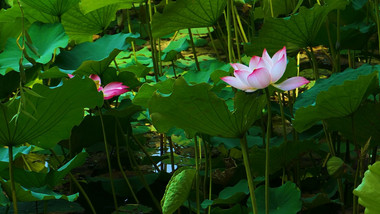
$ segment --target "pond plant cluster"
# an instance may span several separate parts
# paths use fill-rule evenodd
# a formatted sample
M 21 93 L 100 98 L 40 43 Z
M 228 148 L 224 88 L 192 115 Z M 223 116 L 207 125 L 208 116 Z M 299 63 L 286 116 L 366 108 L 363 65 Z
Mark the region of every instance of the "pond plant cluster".
M 193 213 L 224 214 L 235 213 L 266 214 L 359 213 L 380 214 L 380 164 L 377 160 L 380 141 L 379 65 L 380 59 L 380 33 L 379 0 L 103 0 L 1 0 L 0 5 L 0 208 L 0 213 Z

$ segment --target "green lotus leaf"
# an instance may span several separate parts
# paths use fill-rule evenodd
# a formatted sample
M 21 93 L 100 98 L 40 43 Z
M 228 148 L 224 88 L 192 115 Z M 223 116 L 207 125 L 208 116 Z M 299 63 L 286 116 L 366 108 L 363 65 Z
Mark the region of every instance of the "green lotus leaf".
M 215 136 L 234 138 L 242 136 L 254 122 L 261 116 L 261 112 L 265 105 L 265 97 L 254 94 L 248 94 L 240 91 L 236 94 L 234 102 L 235 112 L 230 112 L 224 100 L 216 96 L 211 90 L 211 85 L 204 83 L 189 86 L 183 78 L 179 78 L 174 82 L 173 91 L 170 95 L 163 96 L 155 92 L 149 102 L 149 109 L 153 124 L 159 132 L 165 133 L 171 128 L 175 126 L 183 129 L 191 135 L 197 132 Z
M 162 60 L 165 61 L 169 61 L 176 60 L 177 57 L 176 57 L 179 52 L 186 50 L 189 46 L 186 37 L 184 37 L 176 41 L 171 41 L 167 47 L 162 51 L 163 53 L 161 57 Z
M 73 194 L 68 196 L 56 193 L 47 187 L 35 188 L 26 188 L 17 183 L 15 183 L 16 196 L 18 201 L 35 201 L 46 200 L 59 199 L 63 199 L 72 202 L 76 200 L 79 196 L 79 193 Z M 10 196 L 11 194 L 11 185 L 10 181 L 0 180 L 0 182 L 5 192 Z
M 212 26 L 223 12 L 227 2 L 226 0 L 194 0 L 190 1 L 186 0 L 177 0 L 176 3 L 170 3 L 165 6 L 163 13 L 155 13 L 153 17 L 152 24 L 152 33 L 155 38 L 161 37 L 178 30 L 190 28 L 207 27 Z
M 361 205 L 365 207 L 365 214 L 373 214 L 380 213 L 380 192 L 378 191 L 380 188 L 380 163 L 378 160 L 375 164 L 368 166 L 368 170 L 365 172 L 364 177 L 361 184 L 355 189 L 353 190 L 353 194 L 359 197 L 359 202 Z
M 269 188 L 269 213 L 274 214 L 294 213 L 298 213 L 302 208 L 301 195 L 300 191 L 294 183 L 290 182 L 286 182 L 286 183 L 279 187 L 275 188 Z M 255 191 L 256 200 L 259 213 L 265 213 L 265 186 L 263 185 L 258 187 Z M 251 199 L 248 199 L 247 204 L 251 211 L 252 209 Z
M 372 148 L 379 145 L 380 135 L 380 119 L 380 105 L 372 103 L 365 103 L 364 105 L 360 106 L 356 112 L 351 116 L 340 118 L 333 118 L 326 121 L 328 125 L 329 130 L 339 131 L 343 136 L 356 142 L 363 147 L 371 136 L 371 140 L 369 148 Z M 354 128 L 354 134 L 353 131 L 353 126 Z
M 315 43 L 318 32 L 330 12 L 337 9 L 344 9 L 347 3 L 347 0 L 330 0 L 325 2 L 325 5 L 321 6 L 317 4 L 311 9 L 301 7 L 298 13 L 286 18 L 266 18 L 264 24 L 262 29 L 261 29 L 257 38 L 252 39 L 252 44 L 246 45 L 245 50 L 246 54 L 251 55 L 259 55 L 265 47 L 270 53 L 274 53 L 285 45 L 288 52 L 298 52 L 299 49 L 311 46 L 319 45 Z
M 2 157 L 0 160 L 0 171 L 1 171 L 8 168 L 9 164 L 9 160 L 8 153 L 9 152 L 8 148 L 2 147 L 4 148 L 0 148 L 0 157 Z M 31 152 L 31 147 L 29 146 L 19 146 L 21 147 L 17 147 L 13 148 L 13 160 L 14 160 L 19 157 L 23 154 L 29 154 L 30 150 Z
M 76 74 L 84 75 L 95 74 L 99 74 L 106 69 L 115 57 L 123 50 L 127 50 L 131 46 L 129 42 L 130 40 L 139 36 L 138 34 L 126 34 L 120 33 L 113 35 L 106 35 L 94 42 L 86 42 L 78 45 L 69 51 L 62 51 L 62 53 L 56 57 L 56 65 L 60 68 L 66 70 L 76 70 Z
M 48 63 L 52 59 L 54 54 L 60 54 L 60 49 L 58 48 L 63 48 L 67 46 L 68 42 L 68 37 L 65 33 L 62 25 L 58 23 L 52 24 L 45 24 L 36 22 L 31 25 L 28 32 L 32 41 L 32 44 L 28 46 L 26 45 L 28 55 L 36 61 L 43 64 Z M 19 72 L 19 61 L 21 57 L 21 51 L 18 47 L 15 38 L 10 38 L 7 42 L 4 52 L 0 54 L 0 74 L 4 75 L 9 68 Z M 28 62 L 24 57 L 23 63 L 24 67 L 28 67 L 32 66 L 30 62 Z M 35 50 L 31 51 L 31 46 Z
M 306 107 L 314 105 L 318 95 L 322 92 L 328 91 L 331 86 L 342 85 L 345 81 L 350 80 L 356 80 L 359 76 L 368 75 L 376 71 L 380 71 L 380 65 L 374 65 L 364 64 L 356 69 L 348 68 L 342 72 L 339 73 L 335 73 L 326 79 L 319 79 L 312 88 L 305 91 L 298 96 L 296 101 L 294 105 L 294 111 L 302 107 Z
M 80 10 L 79 4 L 78 4 L 67 12 L 62 16 L 62 23 L 64 27 L 66 32 L 70 37 L 70 39 L 75 41 L 79 43 L 87 41 L 92 41 L 92 36 L 99 33 L 103 32 L 108 26 L 110 22 L 114 20 L 116 16 L 116 12 L 118 9 L 118 5 L 111 5 L 104 7 L 98 9 L 89 13 L 85 14 Z
M 137 94 L 134 98 L 133 101 L 134 104 L 142 106 L 148 109 L 148 105 L 149 101 L 156 90 L 164 94 L 169 94 L 172 92 L 174 83 L 176 81 L 173 79 L 167 79 L 167 80 L 160 82 L 154 84 L 154 85 L 146 83 L 142 85 Z
M 37 10 L 51 15 L 60 17 L 61 16 L 70 9 L 77 4 L 81 0 L 22 0 L 22 3 L 24 3 Z
M 327 163 L 327 168 L 328 174 L 335 177 L 339 176 L 339 175 L 342 171 L 343 170 L 344 162 L 341 158 L 334 156 L 330 158 Z
M 88 155 L 83 149 L 81 152 L 63 166 L 56 170 L 51 169 L 48 173 L 29 171 L 23 170 L 25 169 L 15 168 L 14 170 L 15 182 L 19 183 L 22 186 L 26 188 L 38 187 L 38 188 L 42 187 L 47 186 L 52 188 L 62 182 L 64 177 L 73 169 L 82 165 L 85 161 Z M 9 179 L 9 169 L 5 169 L 0 172 L 2 177 L 5 179 Z
M 0 105 L 0 138 L 0 145 L 16 146 L 27 142 L 45 148 L 50 148 L 63 139 L 67 139 L 70 135 L 72 127 L 79 124 L 83 120 L 84 108 L 92 108 L 103 105 L 103 95 L 97 91 L 96 86 L 92 80 L 87 78 L 81 80 L 79 77 L 71 79 L 65 81 L 63 85 L 55 88 L 50 88 L 43 85 L 37 84 L 33 87 L 33 90 L 29 89 L 29 93 L 24 93 L 22 99 L 22 104 L 20 99 L 12 100 L 7 103 Z M 22 108 L 19 110 L 20 104 Z
M 171 214 L 179 208 L 187 199 L 191 189 L 196 172 L 196 169 L 187 168 L 182 170 L 177 170 L 170 180 L 166 188 L 165 193 L 161 201 L 162 210 L 163 214 Z
M 110 5 L 118 5 L 118 9 L 128 9 L 132 8 L 133 4 L 137 4 L 142 2 L 146 2 L 143 0 L 113 0 L 101 1 L 85 0 L 81 0 L 80 7 L 84 14 L 86 14 L 88 13 L 99 9 Z
M 329 87 L 327 91 L 323 91 L 318 94 L 316 98 L 315 104 L 305 107 L 301 107 L 295 112 L 295 116 L 293 124 L 295 129 L 300 132 L 304 131 L 310 128 L 318 121 L 333 118 L 345 117 L 354 113 L 359 107 L 362 102 L 374 88 L 375 84 L 378 88 L 378 72 L 376 71 L 364 76 L 360 76 L 355 80 L 348 80 L 343 83 L 343 85 L 334 85 Z

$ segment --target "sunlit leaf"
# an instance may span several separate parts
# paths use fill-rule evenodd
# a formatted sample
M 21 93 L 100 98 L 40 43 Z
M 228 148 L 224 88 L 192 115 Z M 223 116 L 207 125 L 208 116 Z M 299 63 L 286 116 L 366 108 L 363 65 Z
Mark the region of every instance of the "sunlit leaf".
M 85 0 L 81 0 L 80 7 L 84 14 L 85 14 L 110 5 L 117 5 L 118 7 L 118 9 L 128 9 L 132 8 L 133 4 L 137 4 L 142 2 L 146 2 L 143 0 L 113 0 L 101 1 Z
M 380 194 L 378 190 L 380 189 L 380 163 L 378 160 L 375 164 L 368 166 L 368 170 L 365 172 L 364 177 L 361 184 L 355 189 L 353 190 L 353 194 L 359 197 L 359 203 L 363 206 L 365 207 L 365 214 L 373 214 L 380 213 Z
M 32 58 L 37 62 L 44 64 L 50 61 L 54 54 L 60 54 L 60 48 L 66 47 L 68 43 L 68 37 L 65 33 L 63 28 L 61 24 L 57 23 L 53 24 L 45 24 L 36 22 L 29 28 L 28 32 L 30 36 L 34 46 L 37 52 L 37 56 L 29 47 L 26 46 L 27 51 L 28 55 Z M 15 38 L 10 38 L 7 42 L 4 52 L 0 54 L 0 74 L 4 75 L 8 68 L 19 71 L 19 61 L 21 57 L 21 51 L 17 45 Z M 24 57 L 23 64 L 25 67 L 32 66 Z M 22 42 L 22 38 L 19 42 L 21 44 Z
M 103 32 L 108 26 L 110 22 L 114 20 L 116 16 L 116 12 L 118 9 L 117 5 L 111 5 L 104 7 L 98 9 L 84 15 L 80 9 L 79 5 L 77 5 L 71 9 L 66 13 L 62 17 L 62 23 L 64 27 L 66 32 L 70 37 L 71 40 L 74 40 L 79 43 L 86 41 L 91 41 L 93 35 Z
M 21 2 L 22 2 L 37 10 L 51 15 L 60 17 L 61 16 L 80 1 L 81 0 L 21 0 Z
M 196 171 L 195 169 L 188 168 L 186 169 L 180 170 L 175 173 L 170 180 L 166 188 L 165 193 L 161 201 L 162 210 L 163 214 L 171 214 L 181 206 L 187 199 L 189 194 L 195 177 Z

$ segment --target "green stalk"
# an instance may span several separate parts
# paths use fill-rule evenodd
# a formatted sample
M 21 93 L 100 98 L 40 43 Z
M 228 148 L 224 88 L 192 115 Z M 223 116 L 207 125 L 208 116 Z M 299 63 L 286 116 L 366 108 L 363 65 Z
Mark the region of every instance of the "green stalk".
M 232 39 L 231 32 L 232 32 L 230 20 L 231 20 L 231 1 L 229 0 L 227 1 L 226 18 L 227 36 L 228 52 L 229 62 L 233 62 L 233 54 L 232 56 L 233 49 L 231 39 Z
M 192 31 L 191 33 L 191 28 L 188 28 L 188 32 L 190 37 L 190 41 L 192 48 L 193 53 L 196 65 L 198 71 L 200 71 L 200 67 L 196 52 L 195 45 L 193 40 Z
M 82 195 L 83 195 L 91 210 L 93 214 L 96 214 L 95 208 L 94 208 L 92 203 L 87 194 L 78 181 L 73 175 L 70 171 L 69 174 L 69 175 L 71 179 L 77 187 Z M 57 160 L 60 165 L 62 165 L 62 163 L 53 149 L 48 150 L 53 154 L 54 158 Z
M 219 53 L 215 45 L 215 43 L 212 35 L 210 31 L 209 27 L 207 27 L 209 38 L 210 36 L 210 40 L 213 48 L 218 59 L 219 60 L 221 60 Z
M 18 214 L 18 210 L 17 201 L 15 185 L 14 177 L 13 166 L 13 147 L 11 144 L 9 147 L 8 145 L 8 150 L 9 164 L 8 162 L 9 170 L 9 174 L 11 185 L 11 194 L 13 206 L 14 212 L 14 214 Z
M 209 159 L 208 157 L 209 164 L 208 162 L 209 168 L 209 194 L 208 199 L 211 200 L 212 200 L 212 162 L 211 149 L 209 149 Z M 209 206 L 208 209 L 208 214 L 211 214 L 211 206 Z
M 330 20 L 326 19 L 326 27 L 327 33 L 330 49 L 331 54 L 333 59 L 336 59 L 336 55 L 335 48 L 332 41 L 329 25 L 329 21 Z M 335 61 L 333 60 L 331 60 L 333 64 L 333 72 L 336 72 L 337 69 L 336 68 Z
M 127 16 L 128 28 L 129 33 L 132 33 L 131 21 L 130 17 L 130 13 L 129 9 L 126 9 Z M 137 64 L 137 57 L 135 47 L 134 41 L 131 41 L 131 44 L 132 48 L 135 61 Z
M 375 0 L 375 6 L 374 4 L 375 10 L 376 21 L 377 29 L 378 39 L 379 51 L 380 53 L 380 23 L 379 16 L 379 12 L 378 8 L 379 0 Z
M 118 214 L 118 205 L 115 191 L 113 179 L 112 174 L 112 170 L 110 158 L 108 149 L 108 145 L 106 135 L 103 118 L 101 110 L 98 107 L 98 111 L 101 123 L 103 136 L 104 140 L 105 150 L 107 161 L 109 174 L 111 187 L 114 203 L 116 214 Z
M 175 167 L 174 154 L 174 150 L 173 146 L 174 148 L 173 142 L 170 136 L 168 137 L 169 143 L 170 153 L 171 163 L 172 169 L 171 173 L 174 173 Z
M 340 72 L 341 70 L 340 53 L 340 10 L 337 10 L 337 33 L 336 50 L 336 64 L 335 62 L 336 66 L 336 72 Z
M 232 12 L 232 16 L 234 28 L 235 36 L 236 47 L 237 49 L 238 61 L 241 63 L 240 45 L 239 42 L 238 33 L 238 29 L 236 20 L 236 16 L 234 10 L 230 11 Z M 235 0 L 230 0 L 231 2 L 232 8 L 234 8 L 234 6 L 233 1 Z
M 265 92 L 267 100 L 268 118 L 267 126 L 266 145 L 266 152 L 265 171 L 265 213 L 268 214 L 269 214 L 269 149 L 271 134 L 271 127 L 272 117 L 270 99 L 269 89 L 267 88 L 265 88 Z
M 155 78 L 156 82 L 159 82 L 159 71 L 157 55 L 156 44 L 155 38 L 153 38 L 152 31 L 151 21 L 152 19 L 151 3 L 150 1 L 146 1 L 148 2 L 148 7 L 146 7 L 148 11 L 147 10 L 147 14 L 149 14 L 149 17 L 145 17 L 149 20 L 147 21 L 148 27 L 148 29 L 147 29 L 150 41 L 152 52 L 153 70 L 154 70 Z
M 279 96 L 279 101 L 281 116 L 282 121 L 283 133 L 284 142 L 287 142 L 287 136 L 286 127 L 285 120 L 284 107 L 284 103 L 282 97 L 283 93 L 279 93 L 278 98 Z
M 274 17 L 274 13 L 273 8 L 272 0 L 269 0 L 270 8 L 271 13 L 271 17 L 275 18 Z
M 314 54 L 313 48 L 310 45 L 310 52 L 306 47 L 305 50 L 308 56 L 310 61 L 311 61 L 313 68 L 313 69 L 315 80 L 318 80 L 319 78 L 318 66 L 316 58 Z
M 115 135 L 116 151 L 116 155 L 119 168 L 123 176 L 123 177 L 127 184 L 129 188 L 136 203 L 138 204 L 140 203 L 130 183 L 128 178 L 125 173 L 121 163 L 120 156 L 120 150 L 118 138 L 117 132 L 117 128 L 115 126 Z
M 255 194 L 254 191 L 255 185 L 254 187 L 253 178 L 251 172 L 250 164 L 249 160 L 248 147 L 247 143 L 246 134 L 240 138 L 240 141 L 242 152 L 245 169 L 248 182 L 249 189 L 251 198 L 251 201 L 253 214 L 258 214 L 258 212 Z
M 238 13 L 237 8 L 238 7 L 234 6 L 234 12 L 236 16 L 240 31 L 242 35 L 243 39 L 245 43 L 248 43 L 248 40 L 243 27 L 241 21 L 240 17 Z
M 196 183 L 196 196 L 197 210 L 197 214 L 200 214 L 200 205 L 199 188 L 200 184 L 199 179 L 199 167 L 200 163 L 199 162 L 199 156 L 198 158 L 199 152 L 199 147 L 197 139 L 197 136 L 194 137 L 195 152 L 195 156 L 196 172 L 195 185 Z

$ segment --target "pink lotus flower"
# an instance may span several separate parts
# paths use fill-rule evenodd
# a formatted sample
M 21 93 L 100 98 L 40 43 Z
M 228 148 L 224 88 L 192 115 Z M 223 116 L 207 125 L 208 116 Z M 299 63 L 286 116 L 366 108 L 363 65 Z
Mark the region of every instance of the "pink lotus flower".
M 309 81 L 303 77 L 293 77 L 286 80 L 279 84 L 275 84 L 283 75 L 286 69 L 287 62 L 286 51 L 285 45 L 283 48 L 274 54 L 271 59 L 265 48 L 263 52 L 262 57 L 254 56 L 251 59 L 248 66 L 238 63 L 234 63 L 230 65 L 234 68 L 234 76 L 230 76 L 222 77 L 221 79 L 230 85 L 241 90 L 248 92 L 253 92 L 259 89 L 263 89 L 271 85 L 275 87 L 284 91 L 292 90 L 305 84 L 309 83 Z
M 104 99 L 107 100 L 119 95 L 120 95 L 128 91 L 128 86 L 123 85 L 123 83 L 121 82 L 112 82 L 108 84 L 103 88 L 101 85 L 101 80 L 99 76 L 94 74 L 91 74 L 90 77 L 95 83 L 98 89 L 98 91 L 102 91 L 104 96 Z

